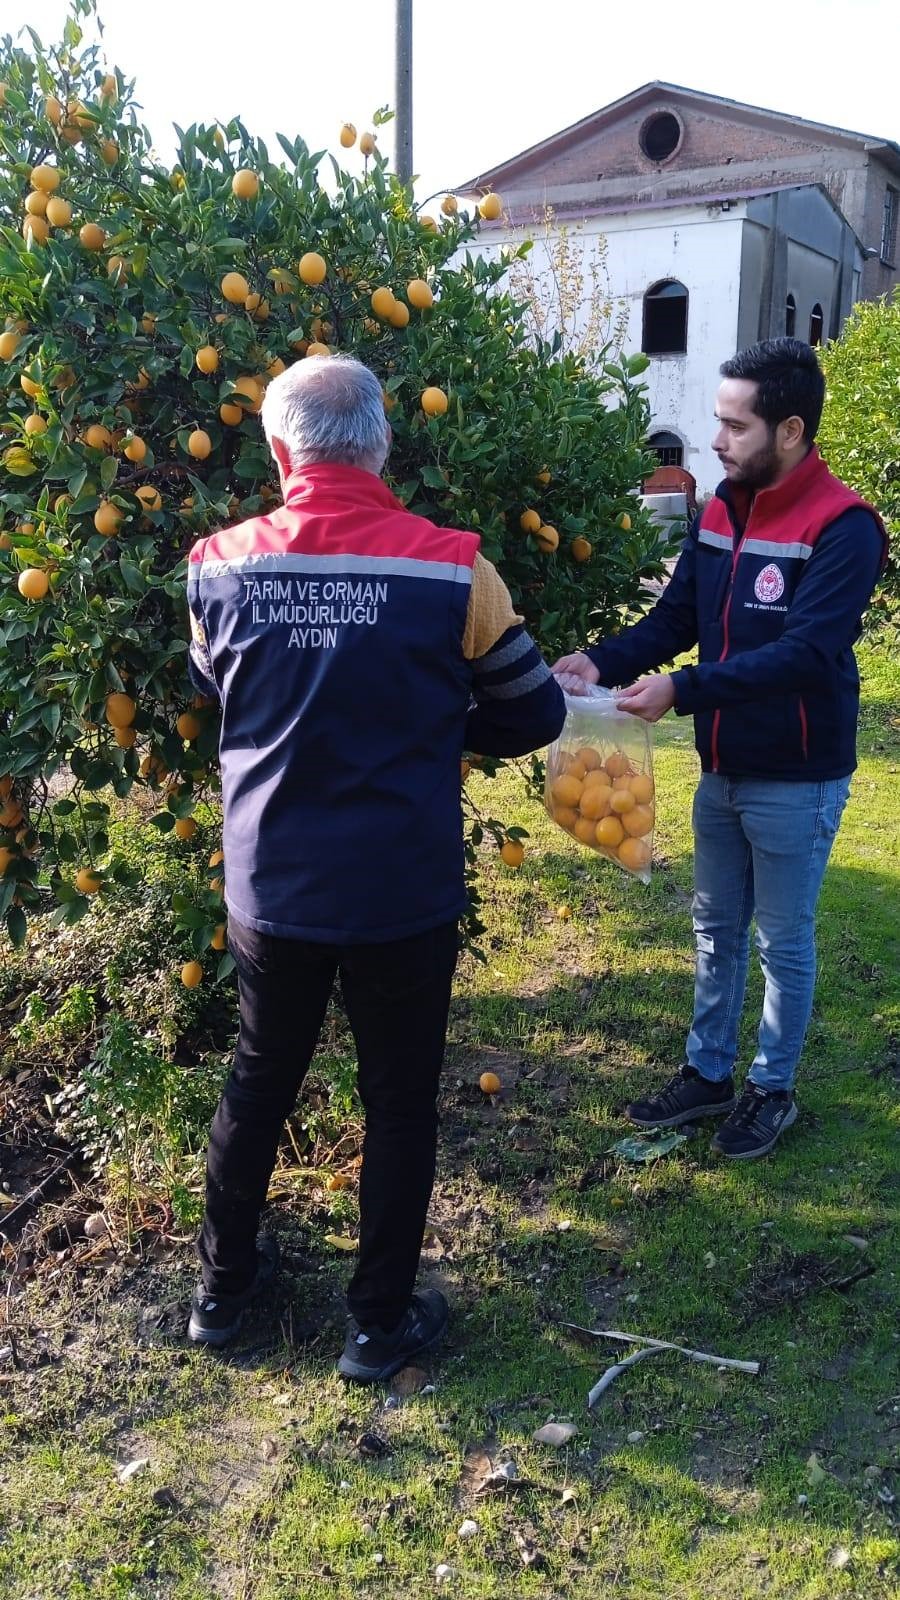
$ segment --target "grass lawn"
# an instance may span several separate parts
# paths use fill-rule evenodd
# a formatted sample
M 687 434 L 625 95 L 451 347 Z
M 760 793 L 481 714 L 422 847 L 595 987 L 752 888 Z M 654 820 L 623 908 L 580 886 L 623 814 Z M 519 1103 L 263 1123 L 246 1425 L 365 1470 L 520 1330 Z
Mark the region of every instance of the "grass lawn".
M 471 777 L 493 812 L 531 831 L 525 867 L 513 874 L 485 855 L 486 963 L 463 966 L 451 1020 L 440 1167 L 422 1273 L 452 1297 L 452 1332 L 417 1393 L 347 1390 L 334 1375 L 347 1258 L 325 1235 L 353 1235 L 356 1199 L 276 1174 L 271 1220 L 286 1253 L 286 1270 L 227 1360 L 187 1348 L 181 1329 L 195 1269 L 185 1231 L 149 1229 L 134 1239 L 53 1241 L 7 1253 L 11 1342 L 0 1358 L 0 1592 L 6 1600 L 360 1600 L 446 1594 L 464 1600 L 599 1600 L 887 1600 L 900 1594 L 900 1252 L 900 1020 L 898 1002 L 898 794 L 900 673 L 884 651 L 865 651 L 861 761 L 820 904 L 820 982 L 798 1091 L 803 1116 L 768 1161 L 726 1164 L 709 1154 L 710 1125 L 649 1167 L 616 1158 L 624 1102 L 679 1062 L 692 994 L 690 799 L 697 771 L 688 727 L 670 719 L 657 730 L 658 860 L 648 889 L 571 844 L 511 778 Z M 588 1413 L 586 1392 L 625 1347 L 569 1332 L 562 1323 L 628 1330 L 763 1364 L 758 1377 L 660 1354 L 625 1372 Z M 7 969 L 4 1030 L 41 965 L 29 953 Z M 762 986 L 753 969 L 740 1056 L 749 1063 Z M 578 1431 L 558 1448 L 531 1437 L 548 1419 L 572 1420 Z M 476 1087 L 487 1066 L 505 1085 L 492 1103 Z M 505 1488 L 476 1492 L 504 1462 L 516 1468 Z M 82 1212 L 104 1203 L 87 1187 Z M 842 1290 L 826 1285 L 874 1269 Z M 117 1468 L 146 1463 L 123 1483 Z

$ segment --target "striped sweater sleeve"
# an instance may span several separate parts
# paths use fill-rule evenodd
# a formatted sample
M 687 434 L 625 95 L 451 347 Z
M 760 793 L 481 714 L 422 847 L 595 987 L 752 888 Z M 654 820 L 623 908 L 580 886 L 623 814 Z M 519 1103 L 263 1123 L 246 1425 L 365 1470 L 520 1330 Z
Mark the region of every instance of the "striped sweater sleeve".
M 472 660 L 472 690 L 474 703 L 468 714 L 464 747 L 473 751 L 498 757 L 512 757 L 526 754 L 552 742 L 559 733 L 565 718 L 565 702 L 560 688 L 530 636 L 517 618 L 485 652 Z

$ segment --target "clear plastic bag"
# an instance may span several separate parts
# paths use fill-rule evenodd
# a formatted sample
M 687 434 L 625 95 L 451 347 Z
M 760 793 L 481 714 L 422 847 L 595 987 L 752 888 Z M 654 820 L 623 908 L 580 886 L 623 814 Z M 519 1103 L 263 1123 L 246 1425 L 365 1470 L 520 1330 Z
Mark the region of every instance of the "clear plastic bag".
M 545 806 L 555 822 L 580 843 L 600 853 L 643 882 L 650 882 L 655 811 L 655 795 L 649 725 L 642 719 L 617 709 L 614 696 L 606 689 L 595 688 L 583 696 L 566 696 L 567 717 L 559 738 L 549 750 L 546 767 Z

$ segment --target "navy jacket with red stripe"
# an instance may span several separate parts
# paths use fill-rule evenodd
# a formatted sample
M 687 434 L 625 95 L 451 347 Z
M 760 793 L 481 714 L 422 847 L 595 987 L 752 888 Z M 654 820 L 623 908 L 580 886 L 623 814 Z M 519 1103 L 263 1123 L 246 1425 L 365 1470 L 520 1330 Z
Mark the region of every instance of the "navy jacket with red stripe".
M 322 463 L 302 468 L 288 479 L 283 508 L 199 540 L 190 553 L 188 578 L 192 677 L 199 688 L 220 701 L 226 902 L 238 922 L 275 936 L 339 944 L 374 943 L 407 938 L 460 916 L 466 906 L 459 760 L 464 746 L 497 755 L 526 753 L 556 738 L 565 716 L 563 696 L 522 626 L 509 627 L 483 656 L 467 659 L 464 638 L 479 535 L 435 526 L 408 512 L 376 475 L 353 467 Z
M 876 512 L 829 472 L 815 447 L 783 481 L 750 497 L 724 482 L 691 529 L 668 587 L 647 618 L 587 651 L 600 673 L 600 683 L 609 687 L 627 683 L 698 644 L 698 664 L 673 673 L 677 714 L 694 716 L 696 745 L 705 771 L 797 781 L 837 778 L 855 769 L 859 679 L 852 647 L 886 555 L 886 535 Z

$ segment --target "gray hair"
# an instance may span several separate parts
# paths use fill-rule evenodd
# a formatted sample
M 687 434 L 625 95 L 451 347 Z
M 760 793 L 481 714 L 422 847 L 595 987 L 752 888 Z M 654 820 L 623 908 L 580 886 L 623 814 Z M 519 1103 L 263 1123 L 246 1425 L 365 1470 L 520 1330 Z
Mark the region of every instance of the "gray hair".
M 267 440 L 280 439 L 287 449 L 293 468 L 320 462 L 330 462 L 357 466 L 379 474 L 386 460 L 390 440 L 381 387 L 373 372 L 353 357 L 338 354 L 330 357 L 313 357 L 298 361 L 270 382 L 262 406 L 262 421 Z

